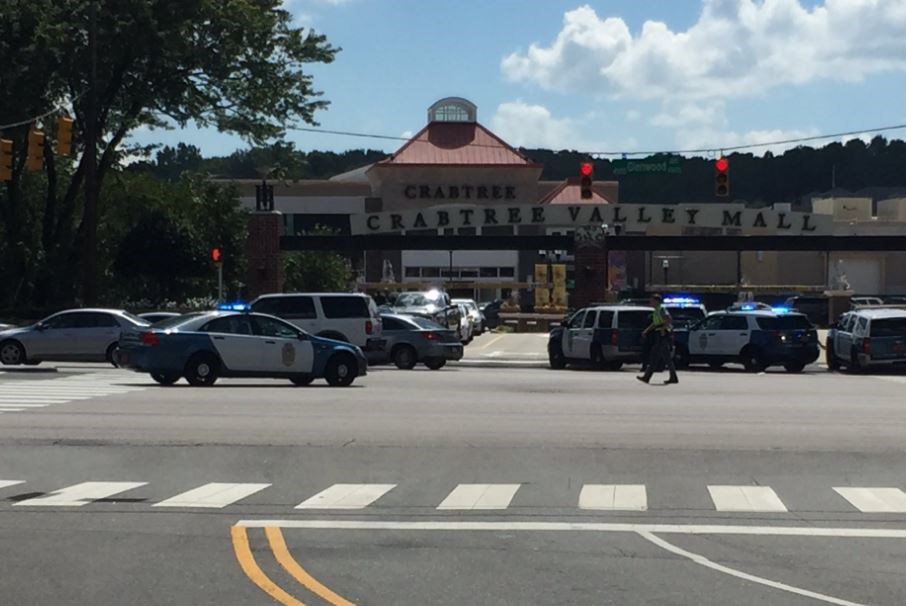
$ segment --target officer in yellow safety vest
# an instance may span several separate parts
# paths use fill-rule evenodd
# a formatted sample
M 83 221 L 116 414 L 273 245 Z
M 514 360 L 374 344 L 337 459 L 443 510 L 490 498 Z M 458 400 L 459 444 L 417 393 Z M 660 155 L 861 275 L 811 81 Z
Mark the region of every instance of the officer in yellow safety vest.
M 675 384 L 679 382 L 676 371 L 673 356 L 672 319 L 669 313 L 662 305 L 663 301 L 660 294 L 654 294 L 651 298 L 651 303 L 654 308 L 651 323 L 642 333 L 643 338 L 653 332 L 655 336 L 655 343 L 651 351 L 651 355 L 643 376 L 637 376 L 638 380 L 647 384 L 655 370 L 667 369 L 671 375 L 665 384 Z

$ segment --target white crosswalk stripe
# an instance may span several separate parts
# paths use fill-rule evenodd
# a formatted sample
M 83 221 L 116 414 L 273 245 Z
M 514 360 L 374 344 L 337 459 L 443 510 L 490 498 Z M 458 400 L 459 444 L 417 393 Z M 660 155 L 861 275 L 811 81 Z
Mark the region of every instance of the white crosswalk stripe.
M 615 485 L 587 484 L 582 487 L 579 498 L 579 509 L 600 510 L 647 511 L 647 494 L 645 485 Z
M 493 510 L 506 509 L 522 484 L 459 484 L 444 500 L 436 509 L 441 510 Z
M 1 480 L 0 481 L 0 489 L 11 486 L 22 484 L 25 482 L 23 481 Z
M 296 506 L 296 509 L 361 509 L 368 506 L 394 488 L 397 484 L 336 484 L 320 492 Z
M 225 507 L 271 486 L 269 483 L 208 483 L 155 504 L 154 507 L 221 508 Z
M 708 489 L 717 511 L 742 512 L 784 512 L 788 511 L 773 489 L 767 486 L 755 486 L 709 485 Z
M 0 414 L 7 412 L 26 412 L 35 408 L 42 408 L 52 405 L 85 400 L 114 395 L 121 395 L 147 389 L 143 386 L 134 386 L 117 384 L 129 375 L 124 371 L 103 371 L 62 378 L 12 382 L 0 384 Z
M 52 492 L 47 495 L 24 500 L 14 504 L 18 506 L 33 506 L 76 507 L 84 506 L 93 501 L 108 498 L 114 495 L 146 485 L 146 482 L 84 482 Z
M 860 511 L 864 513 L 906 513 L 906 494 L 902 489 L 891 487 L 877 487 L 873 488 L 863 487 L 833 487 L 835 491 Z

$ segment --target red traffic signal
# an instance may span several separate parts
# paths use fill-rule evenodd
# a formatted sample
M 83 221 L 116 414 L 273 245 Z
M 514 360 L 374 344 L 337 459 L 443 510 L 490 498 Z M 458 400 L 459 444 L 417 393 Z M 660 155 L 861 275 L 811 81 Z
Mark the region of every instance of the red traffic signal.
M 715 161 L 715 195 L 719 197 L 729 197 L 729 160 L 725 157 L 721 157 Z
M 582 162 L 580 165 L 580 199 L 593 199 L 593 176 L 594 168 L 592 162 Z
M 211 259 L 216 263 L 220 263 L 222 260 L 222 252 L 219 247 L 211 248 Z

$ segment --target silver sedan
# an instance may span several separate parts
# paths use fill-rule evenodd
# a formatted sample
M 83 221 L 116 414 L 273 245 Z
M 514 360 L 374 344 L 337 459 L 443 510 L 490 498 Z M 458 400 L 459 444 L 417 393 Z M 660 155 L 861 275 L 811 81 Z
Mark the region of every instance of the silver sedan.
M 43 361 L 114 362 L 114 355 L 120 335 L 125 330 L 139 330 L 150 325 L 148 322 L 125 311 L 112 309 L 71 309 L 52 315 L 32 325 L 0 331 L 0 361 L 4 365 L 37 364 Z
M 400 369 L 411 369 L 421 362 L 433 371 L 442 368 L 448 360 L 460 360 L 463 355 L 463 347 L 456 332 L 429 320 L 420 317 L 395 314 L 382 314 L 383 337 L 387 340 L 387 351 L 392 362 Z

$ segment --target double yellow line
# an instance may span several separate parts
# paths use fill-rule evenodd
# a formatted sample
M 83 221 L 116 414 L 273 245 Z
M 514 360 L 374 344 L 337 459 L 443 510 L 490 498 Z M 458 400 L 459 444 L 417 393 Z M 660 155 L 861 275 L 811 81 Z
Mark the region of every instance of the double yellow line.
M 280 528 L 275 526 L 265 527 L 265 532 L 271 551 L 284 570 L 307 589 L 320 597 L 333 606 L 355 606 L 355 604 L 337 594 L 317 580 L 300 565 L 290 554 Z M 252 553 L 246 527 L 236 525 L 231 528 L 231 535 L 234 551 L 240 566 L 249 579 L 274 599 L 285 606 L 306 606 L 306 605 L 272 581 L 259 566 Z

